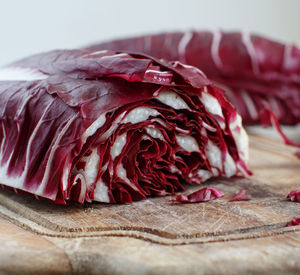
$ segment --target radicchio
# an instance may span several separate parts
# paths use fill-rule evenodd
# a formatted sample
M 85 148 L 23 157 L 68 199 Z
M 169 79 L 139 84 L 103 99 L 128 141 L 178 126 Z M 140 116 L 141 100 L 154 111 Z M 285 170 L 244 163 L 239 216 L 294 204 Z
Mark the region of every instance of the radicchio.
M 296 202 L 300 202 L 300 190 L 293 190 L 295 191 L 291 191 L 288 195 L 287 198 L 291 201 Z
M 244 201 L 251 200 L 251 199 L 246 193 L 247 190 L 246 189 L 242 189 L 241 191 L 228 201 L 231 201 L 229 202 L 238 201 Z
M 142 52 L 158 58 L 163 58 L 167 60 L 178 60 L 184 63 L 198 67 L 210 78 L 224 87 L 226 91 L 226 95 L 235 106 L 242 117 L 244 125 L 250 125 L 260 123 L 265 126 L 274 125 L 286 144 L 300 146 L 300 144 L 289 140 L 281 130 L 279 124 L 294 125 L 300 122 L 300 51 L 298 47 L 271 40 L 264 37 L 243 32 L 224 32 L 192 31 L 188 32 L 163 33 L 155 35 L 148 35 L 96 44 L 88 47 L 88 49 L 97 50 L 103 49 L 124 50 L 135 52 Z
M 163 62 L 138 54 L 116 53 L 107 51 L 95 52 L 84 50 L 59 50 L 33 56 L 13 64 L 0 70 L 0 80 L 0 181 L 4 186 L 23 191 L 60 203 L 71 200 L 81 203 L 95 201 L 110 203 L 123 203 L 144 199 L 149 196 L 173 194 L 184 189 L 183 183 L 199 184 L 211 177 L 222 176 L 230 177 L 239 174 L 249 174 L 246 164 L 248 156 L 248 139 L 235 108 L 224 98 L 223 91 L 206 78 L 199 69 L 176 62 Z M 218 196 L 213 189 L 208 189 L 213 196 Z
M 289 223 L 287 223 L 288 228 L 290 226 L 296 226 L 300 224 L 300 218 L 296 218 L 292 219 Z
M 224 194 L 219 190 L 214 188 L 206 187 L 187 195 L 179 194 L 174 200 L 170 200 L 170 202 L 190 203 L 203 202 L 205 202 L 213 200 L 217 198 L 224 196 Z

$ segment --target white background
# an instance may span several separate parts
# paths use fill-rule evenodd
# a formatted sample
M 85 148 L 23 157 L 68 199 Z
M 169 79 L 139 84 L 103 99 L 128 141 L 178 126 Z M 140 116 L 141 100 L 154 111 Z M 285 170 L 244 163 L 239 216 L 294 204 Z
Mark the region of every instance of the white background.
M 242 29 L 262 34 L 288 42 L 300 43 L 300 0 L 180 0 L 167 1 L 159 0 L 131 0 L 117 1 L 107 0 L 103 1 L 89 0 L 53 0 L 49 1 L 27 0 L 0 0 L 0 66 L 27 55 L 56 48 L 72 48 L 98 41 L 107 39 L 132 35 L 170 30 L 211 29 L 221 28 L 225 30 L 235 30 Z

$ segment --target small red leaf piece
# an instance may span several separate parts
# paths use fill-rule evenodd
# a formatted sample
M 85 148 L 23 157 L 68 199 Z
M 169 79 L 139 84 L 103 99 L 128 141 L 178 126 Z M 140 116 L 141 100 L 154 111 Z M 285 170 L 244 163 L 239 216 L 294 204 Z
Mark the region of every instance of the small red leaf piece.
M 169 201 L 171 202 L 190 203 L 202 202 L 206 202 L 224 196 L 224 195 L 221 191 L 214 188 L 205 187 L 186 196 L 187 195 L 179 195 L 174 199 Z
M 286 226 L 289 226 L 287 227 L 292 226 L 296 226 L 300 224 L 300 218 L 295 218 L 291 220 Z
M 295 191 L 291 191 L 288 195 L 287 198 L 291 201 L 296 202 L 300 202 L 300 190 L 293 190 Z
M 300 159 L 300 151 L 299 151 L 295 153 L 295 156 Z
M 246 189 L 242 189 L 241 191 L 228 201 L 231 201 L 229 202 L 238 201 L 244 201 L 251 200 L 250 196 L 249 198 L 248 195 L 246 193 L 247 190 Z

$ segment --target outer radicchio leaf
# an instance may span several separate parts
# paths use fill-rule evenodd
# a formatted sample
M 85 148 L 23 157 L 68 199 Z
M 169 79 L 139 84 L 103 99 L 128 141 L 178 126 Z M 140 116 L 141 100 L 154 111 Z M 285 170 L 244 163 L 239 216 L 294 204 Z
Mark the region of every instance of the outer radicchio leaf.
M 221 197 L 225 195 L 219 190 L 214 188 L 205 187 L 188 195 L 183 195 L 181 194 L 177 196 L 174 200 L 170 200 L 170 202 L 188 203 L 205 202 L 213 200 Z
M 287 227 L 292 226 L 296 226 L 300 224 L 300 218 L 296 218 L 292 219 L 289 223 L 288 222 L 286 226 L 289 226 Z
M 293 190 L 295 191 L 291 191 L 288 195 L 287 198 L 291 201 L 296 202 L 300 202 L 300 190 Z
M 228 201 L 231 201 L 229 202 L 238 201 L 244 201 L 251 200 L 250 196 L 249 198 L 248 195 L 246 193 L 247 190 L 246 189 L 242 189 L 241 191 Z

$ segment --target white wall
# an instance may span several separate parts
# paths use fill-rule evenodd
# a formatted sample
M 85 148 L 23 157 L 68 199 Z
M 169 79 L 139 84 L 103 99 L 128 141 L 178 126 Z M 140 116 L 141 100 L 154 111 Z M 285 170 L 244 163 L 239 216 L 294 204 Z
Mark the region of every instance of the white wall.
M 56 48 L 70 48 L 109 38 L 168 30 L 181 30 L 203 28 L 209 29 L 222 28 L 227 30 L 242 29 L 252 31 L 290 42 L 300 42 L 300 0 L 175 0 L 170 1 L 156 0 L 131 0 L 116 1 L 108 0 L 104 1 L 88 0 L 52 0 L 48 1 L 36 0 L 0 0 L 0 66 L 27 55 Z

